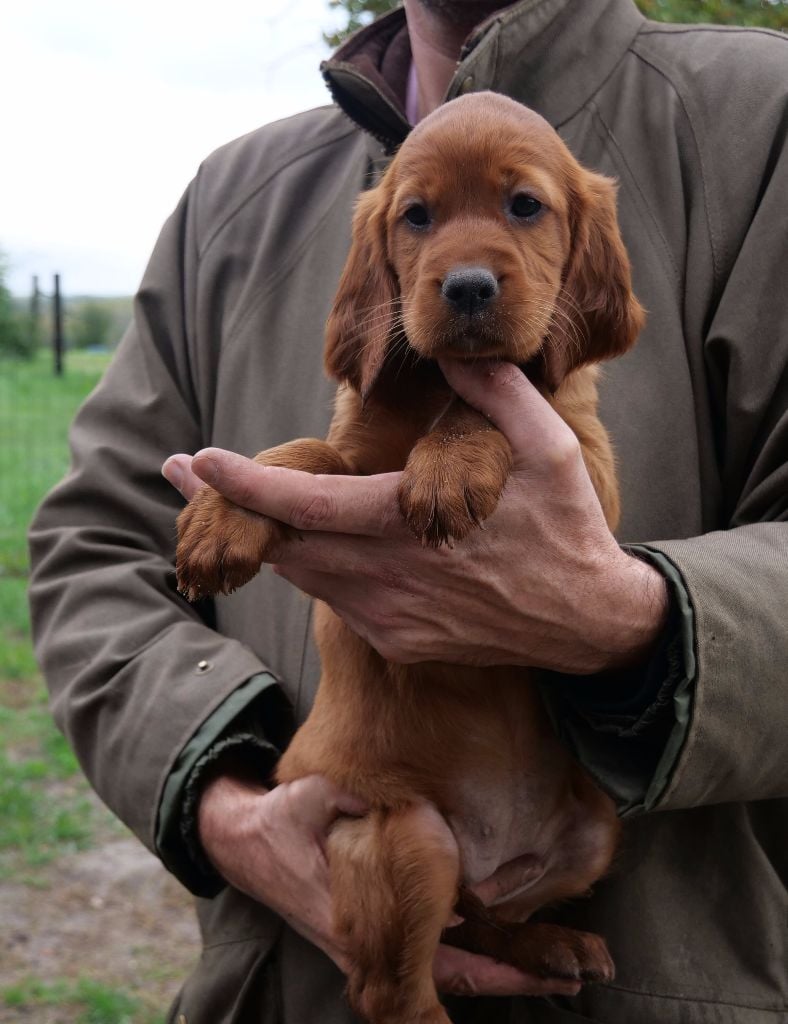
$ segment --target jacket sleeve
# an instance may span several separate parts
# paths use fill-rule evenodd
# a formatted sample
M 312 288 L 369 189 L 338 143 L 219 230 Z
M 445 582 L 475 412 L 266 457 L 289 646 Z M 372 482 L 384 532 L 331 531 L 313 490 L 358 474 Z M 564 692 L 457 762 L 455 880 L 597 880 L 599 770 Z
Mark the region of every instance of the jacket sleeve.
M 709 312 L 703 360 L 713 412 L 721 497 L 718 521 L 722 528 L 697 538 L 656 542 L 648 546 L 664 555 L 681 575 L 695 613 L 696 675 L 689 727 L 666 786 L 655 806 L 672 809 L 701 804 L 788 796 L 788 674 L 788 333 L 788 233 L 784 201 L 788 188 L 788 82 L 783 69 L 779 81 L 782 88 L 763 104 L 763 122 L 741 138 L 759 139 L 738 171 L 728 168 L 715 197 L 722 225 L 742 219 L 746 226 L 737 232 L 718 301 Z
M 788 796 L 788 762 L 785 739 L 788 734 L 788 684 L 784 667 L 788 664 L 788 522 L 772 522 L 714 532 L 698 539 L 656 543 L 652 548 L 663 553 L 681 573 L 694 610 L 696 675 L 686 728 L 677 719 L 682 744 L 667 776 L 653 781 L 661 783 L 647 801 L 658 809 L 677 809 L 712 803 L 759 800 Z
M 706 311 L 702 356 L 704 376 L 697 386 L 707 388 L 711 404 L 719 493 L 715 515 L 717 528 L 697 538 L 650 540 L 645 547 L 663 557 L 670 571 L 677 573 L 690 604 L 693 623 L 692 685 L 680 684 L 675 692 L 672 727 L 641 806 L 657 809 L 678 809 L 723 802 L 761 800 L 788 796 L 788 672 L 788 316 L 788 233 L 784 202 L 788 191 L 788 82 L 782 67 L 779 80 L 781 92 L 772 91 L 732 138 L 720 132 L 720 141 L 743 149 L 739 159 L 708 160 L 711 169 L 720 171 L 708 190 L 718 219 L 711 221 L 720 284 Z M 688 301 L 693 301 L 692 265 L 686 283 Z
M 209 628 L 212 606 L 190 607 L 176 592 L 174 582 L 175 519 L 183 500 L 160 475 L 161 462 L 173 451 L 194 451 L 203 444 L 193 386 L 189 334 L 197 262 L 194 226 L 194 184 L 164 228 L 135 301 L 134 319 L 101 383 L 79 411 L 71 430 L 72 466 L 65 480 L 45 499 L 31 527 L 31 610 L 36 651 L 49 686 L 54 717 L 76 751 L 84 772 L 101 797 L 150 849 L 156 848 L 157 814 L 165 784 L 187 742 L 241 684 L 258 675 L 267 687 L 277 682 L 251 650 Z
M 644 732 L 625 724 L 627 735 L 606 715 L 591 719 L 577 706 L 563 709 L 558 725 L 576 755 L 610 790 L 624 810 L 677 809 L 723 802 L 760 800 L 788 796 L 788 436 L 788 225 L 784 198 L 788 195 L 788 42 L 764 32 L 681 36 L 695 47 L 693 70 L 679 85 L 695 126 L 700 157 L 694 202 L 702 209 L 706 229 L 695 233 L 687 254 L 683 299 L 690 324 L 687 335 L 696 393 L 709 396 L 714 463 L 704 487 L 709 533 L 689 538 L 642 538 L 646 550 L 672 582 L 674 595 L 686 604 L 680 619 L 683 638 L 669 704 L 658 709 L 663 726 L 659 745 L 646 749 Z M 666 75 L 673 72 L 678 56 L 663 64 Z
M 555 672 L 540 672 L 543 700 L 558 735 L 599 784 L 615 801 L 622 817 L 653 809 L 666 785 L 687 733 L 695 683 L 695 621 L 690 599 L 679 573 L 663 555 L 638 545 L 628 545 L 630 552 L 652 564 L 665 577 L 669 595 L 669 615 L 663 633 L 646 663 L 632 668 L 579 677 Z

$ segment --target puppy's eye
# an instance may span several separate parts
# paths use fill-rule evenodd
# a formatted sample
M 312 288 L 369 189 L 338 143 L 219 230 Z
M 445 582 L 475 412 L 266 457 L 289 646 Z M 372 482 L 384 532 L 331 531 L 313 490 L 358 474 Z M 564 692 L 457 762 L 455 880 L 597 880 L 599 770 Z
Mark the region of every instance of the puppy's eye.
M 529 220 L 534 218 L 543 208 L 543 204 L 535 198 L 525 193 L 519 193 L 513 197 L 510 206 L 510 211 L 513 216 L 519 219 Z
M 426 208 L 422 204 L 414 203 L 405 210 L 404 217 L 407 222 L 412 226 L 422 228 L 428 226 L 431 220 L 430 216 Z

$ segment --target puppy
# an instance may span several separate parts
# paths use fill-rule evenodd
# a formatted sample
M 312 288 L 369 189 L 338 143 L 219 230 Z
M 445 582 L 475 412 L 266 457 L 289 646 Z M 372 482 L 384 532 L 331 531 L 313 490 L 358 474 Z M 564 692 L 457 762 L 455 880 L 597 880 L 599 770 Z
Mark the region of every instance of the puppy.
M 611 447 L 596 414 L 595 363 L 627 351 L 642 325 L 643 313 L 631 291 L 629 263 L 617 228 L 614 184 L 580 166 L 550 126 L 533 112 L 502 96 L 486 92 L 447 103 L 413 130 L 378 185 L 361 196 L 354 219 L 352 246 L 326 330 L 325 367 L 341 384 L 328 440 L 302 439 L 259 454 L 256 461 L 320 473 L 369 474 L 402 469 L 398 502 L 415 535 L 428 545 L 458 543 L 493 512 L 512 467 L 507 438 L 449 390 L 436 366 L 436 357 L 505 359 L 520 365 L 578 436 L 587 467 L 611 529 L 618 520 L 618 498 Z M 280 761 L 277 776 L 282 783 L 318 772 L 371 806 L 366 818 L 338 820 L 328 842 L 335 924 L 352 963 L 347 992 L 354 1010 L 373 1024 L 449 1024 L 432 982 L 432 958 L 459 896 L 464 925 L 447 933 L 447 940 L 551 978 L 606 981 L 613 978 L 613 963 L 599 936 L 528 920 L 540 906 L 586 891 L 609 867 L 619 832 L 614 806 L 556 741 L 534 685 L 523 668 L 388 663 L 322 603 L 314 616 L 323 672 L 314 708 Z M 177 584 L 190 599 L 239 587 L 257 573 L 268 552 L 289 538 L 283 525 L 240 509 L 205 487 L 178 518 Z M 521 859 L 523 884 L 492 908 L 476 907 L 466 890 L 505 863 Z

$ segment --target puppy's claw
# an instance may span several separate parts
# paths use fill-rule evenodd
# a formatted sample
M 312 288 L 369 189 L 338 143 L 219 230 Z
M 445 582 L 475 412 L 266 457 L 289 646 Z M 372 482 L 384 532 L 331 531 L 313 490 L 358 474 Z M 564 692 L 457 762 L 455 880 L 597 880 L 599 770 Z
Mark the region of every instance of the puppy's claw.
M 478 496 L 465 484 L 459 488 L 451 487 L 449 483 L 437 484 L 431 479 L 419 480 L 405 468 L 398 495 L 401 510 L 410 530 L 421 540 L 422 545 L 437 548 L 443 546 L 453 547 L 454 542 L 460 542 L 473 530 L 481 527 L 483 520 L 491 514 L 497 504 L 498 495 L 486 494 Z

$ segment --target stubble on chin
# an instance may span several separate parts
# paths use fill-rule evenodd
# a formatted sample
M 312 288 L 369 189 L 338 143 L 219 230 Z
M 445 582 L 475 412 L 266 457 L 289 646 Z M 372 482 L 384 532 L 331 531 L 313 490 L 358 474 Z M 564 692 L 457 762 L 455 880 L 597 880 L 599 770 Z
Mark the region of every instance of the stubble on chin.
M 417 4 L 427 11 L 444 19 L 453 20 L 464 23 L 475 24 L 489 16 L 498 10 L 511 5 L 512 0 L 507 3 L 500 0 L 416 0 Z

